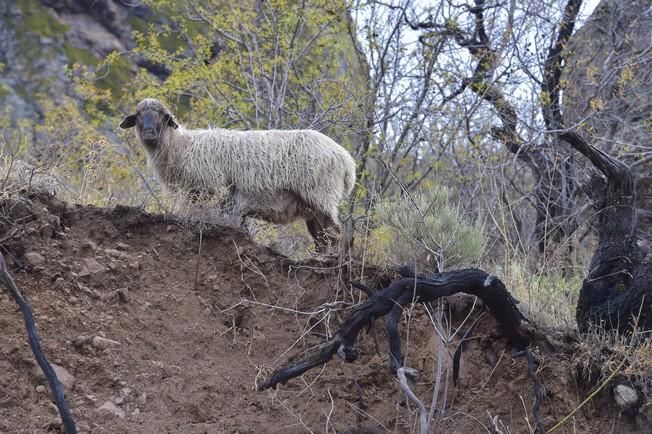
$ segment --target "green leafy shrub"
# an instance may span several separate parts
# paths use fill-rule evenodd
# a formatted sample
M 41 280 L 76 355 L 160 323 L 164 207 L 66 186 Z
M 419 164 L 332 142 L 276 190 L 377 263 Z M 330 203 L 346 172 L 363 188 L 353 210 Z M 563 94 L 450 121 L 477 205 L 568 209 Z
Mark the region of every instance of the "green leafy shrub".
M 439 270 L 476 262 L 482 257 L 486 243 L 485 229 L 481 220 L 467 221 L 460 207 L 451 203 L 448 189 L 439 187 L 396 198 L 386 199 L 380 202 L 375 211 L 380 226 L 373 230 L 369 242 L 369 250 L 373 258 L 379 263 L 388 263 L 394 265 L 415 265 L 419 270 L 428 271 Z

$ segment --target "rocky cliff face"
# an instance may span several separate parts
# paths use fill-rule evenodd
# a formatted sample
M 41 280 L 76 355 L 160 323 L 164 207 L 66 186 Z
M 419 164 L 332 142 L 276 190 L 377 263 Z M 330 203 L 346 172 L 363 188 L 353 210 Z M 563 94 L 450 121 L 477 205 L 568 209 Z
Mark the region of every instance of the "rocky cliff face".
M 0 0 L 0 61 L 4 66 L 0 79 L 0 99 L 12 119 L 37 117 L 40 109 L 34 97 L 41 94 L 57 102 L 64 95 L 74 95 L 70 80 L 66 73 L 66 67 L 76 63 L 95 67 L 108 54 L 113 51 L 123 53 L 134 46 L 131 36 L 133 29 L 142 29 L 155 18 L 147 7 L 114 0 Z M 112 68 L 102 80 L 105 87 L 117 87 L 120 80 L 136 66 L 126 60 L 116 68 Z
M 637 179 L 637 193 L 644 237 L 652 239 L 652 106 L 652 47 L 652 0 L 635 0 L 624 2 L 617 0 L 602 0 L 587 23 L 573 36 L 569 48 L 570 55 L 565 70 L 564 114 L 567 126 L 581 126 L 584 134 L 592 139 L 593 143 L 610 153 L 621 157 L 632 167 Z

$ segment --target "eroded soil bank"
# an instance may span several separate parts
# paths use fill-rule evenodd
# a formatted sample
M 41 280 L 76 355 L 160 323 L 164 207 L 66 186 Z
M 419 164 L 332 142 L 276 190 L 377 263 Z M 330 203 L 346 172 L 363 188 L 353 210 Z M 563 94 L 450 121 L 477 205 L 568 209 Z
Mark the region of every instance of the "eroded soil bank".
M 353 301 L 343 269 L 314 262 L 295 264 L 252 242 L 245 233 L 216 227 L 202 233 L 201 242 L 197 232 L 165 219 L 128 208 L 104 209 L 66 205 L 47 195 L 3 201 L 0 239 L 15 280 L 33 307 L 46 356 L 67 371 L 67 396 L 80 430 L 93 433 L 346 432 L 415 432 L 418 420 L 413 404 L 408 405 L 388 369 L 387 346 L 381 320 L 377 322 L 381 356 L 376 354 L 372 337 L 363 334 L 358 361 L 352 364 L 335 361 L 273 391 L 256 392 L 256 379 L 323 340 L 336 329 L 348 311 L 330 311 L 322 305 L 335 302 L 340 309 Z M 494 320 L 486 313 L 462 357 L 459 385 L 454 386 L 450 375 L 442 378 L 447 404 L 437 428 L 438 432 L 457 433 L 493 432 L 491 419 L 498 415 L 497 426 L 505 432 L 530 432 L 533 394 L 524 359 L 512 361 L 506 341 L 497 337 Z M 41 432 L 58 429 L 56 411 L 30 351 L 19 311 L 5 289 L 0 292 L 0 432 Z M 548 428 L 577 406 L 589 391 L 577 384 L 573 353 L 541 348 L 538 373 L 546 392 L 541 412 Z M 423 308 L 415 308 L 410 321 L 402 324 L 403 346 L 408 348 L 407 363 L 421 371 L 414 391 L 429 405 L 434 387 L 438 340 Z M 618 415 L 605 391 L 559 432 L 649 432 L 650 410 L 635 418 Z M 451 304 L 454 319 L 464 319 L 468 303 L 463 298 Z M 450 365 L 451 351 L 447 346 L 442 353 Z

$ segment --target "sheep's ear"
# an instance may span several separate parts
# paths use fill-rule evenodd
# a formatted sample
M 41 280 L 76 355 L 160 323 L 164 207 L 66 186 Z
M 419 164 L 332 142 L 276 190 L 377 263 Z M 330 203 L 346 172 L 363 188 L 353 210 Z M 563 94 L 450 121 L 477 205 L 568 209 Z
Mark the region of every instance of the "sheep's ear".
M 135 115 L 130 115 L 125 118 L 120 125 L 121 128 L 125 129 L 130 128 L 135 126 L 136 122 L 136 115 L 134 114 Z
M 167 125 L 172 128 L 177 129 L 179 126 L 175 120 L 173 115 L 169 113 L 167 114 L 166 115 L 167 121 Z

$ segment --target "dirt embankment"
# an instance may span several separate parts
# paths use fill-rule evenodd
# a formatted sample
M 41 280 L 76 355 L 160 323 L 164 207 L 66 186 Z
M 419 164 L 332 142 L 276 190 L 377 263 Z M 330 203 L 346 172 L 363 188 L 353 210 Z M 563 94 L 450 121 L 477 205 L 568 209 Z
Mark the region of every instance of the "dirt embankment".
M 339 325 L 347 310 L 329 311 L 324 304 L 338 301 L 341 308 L 353 299 L 344 284 L 343 269 L 311 263 L 295 264 L 251 242 L 246 235 L 233 230 L 214 228 L 199 234 L 161 217 L 126 208 L 106 209 L 69 206 L 45 195 L 3 201 L 0 239 L 15 279 L 33 307 L 46 356 L 66 371 L 66 395 L 81 431 L 97 433 L 340 432 L 415 432 L 418 421 L 414 406 L 406 403 L 388 366 L 386 337 L 379 326 L 380 355 L 376 355 L 372 337 L 365 335 L 360 344 L 360 357 L 353 365 L 337 360 L 273 391 L 256 392 L 256 378 L 322 341 Z M 448 433 L 494 432 L 491 420 L 495 417 L 497 428 L 514 433 L 530 432 L 533 393 L 524 358 L 512 362 L 506 341 L 497 337 L 494 320 L 485 314 L 463 356 L 458 387 L 453 386 L 451 375 L 442 377 L 447 402 L 436 429 Z M 28 346 L 21 317 L 8 293 L 0 291 L 0 432 L 40 432 L 57 427 L 57 414 Z M 582 401 L 587 391 L 576 384 L 570 354 L 552 353 L 541 355 L 538 374 L 547 391 L 541 414 L 549 427 Z M 427 404 L 431 402 L 439 342 L 423 309 L 417 308 L 402 326 L 408 364 L 419 369 L 421 377 L 413 389 Z M 619 417 L 605 395 L 580 412 L 561 432 L 647 432 L 642 420 Z M 465 318 L 465 312 L 454 308 L 467 302 L 453 304 L 453 317 Z M 451 345 L 441 351 L 450 367 Z

